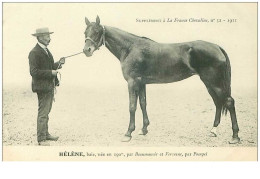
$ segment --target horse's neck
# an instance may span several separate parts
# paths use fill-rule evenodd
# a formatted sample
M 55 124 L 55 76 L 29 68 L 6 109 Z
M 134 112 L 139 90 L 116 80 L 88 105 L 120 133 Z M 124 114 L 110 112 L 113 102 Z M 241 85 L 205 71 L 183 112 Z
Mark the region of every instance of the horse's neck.
M 130 48 L 133 43 L 133 42 L 136 37 L 128 33 L 118 29 L 111 27 L 105 26 L 106 31 L 105 36 L 105 45 L 109 50 L 112 54 L 114 54 L 120 61 L 124 55 L 125 56 L 126 53 L 128 53 Z

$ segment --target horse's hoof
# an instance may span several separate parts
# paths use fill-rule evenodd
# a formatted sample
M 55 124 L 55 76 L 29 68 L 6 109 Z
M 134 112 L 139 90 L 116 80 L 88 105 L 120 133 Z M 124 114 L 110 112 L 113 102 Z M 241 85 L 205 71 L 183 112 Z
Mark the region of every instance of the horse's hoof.
M 125 135 L 121 140 L 121 142 L 129 142 L 130 141 L 132 137 L 131 136 L 127 136 Z
M 235 137 L 235 139 L 233 136 L 231 141 L 229 141 L 229 144 L 235 144 L 240 143 L 240 138 L 239 137 Z
M 210 132 L 209 136 L 212 137 L 217 137 L 217 128 L 215 127 L 213 127 Z
M 214 132 L 210 131 L 210 132 L 209 136 L 212 137 L 217 137 L 217 134 Z
M 137 133 L 140 135 L 146 135 L 148 132 L 148 130 L 144 130 L 142 129 Z

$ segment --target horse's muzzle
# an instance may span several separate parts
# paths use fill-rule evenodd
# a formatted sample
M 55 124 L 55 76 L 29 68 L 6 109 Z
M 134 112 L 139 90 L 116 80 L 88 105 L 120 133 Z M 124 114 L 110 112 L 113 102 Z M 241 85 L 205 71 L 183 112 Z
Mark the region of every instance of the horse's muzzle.
M 87 51 L 83 50 L 84 54 L 88 57 L 92 56 L 92 53 Z
M 88 57 L 92 56 L 94 51 L 95 51 L 95 47 L 94 46 L 90 46 L 86 44 L 83 50 L 84 54 Z
M 85 47 L 83 50 L 84 54 L 88 57 L 89 57 L 93 55 L 93 51 L 90 47 L 86 49 Z

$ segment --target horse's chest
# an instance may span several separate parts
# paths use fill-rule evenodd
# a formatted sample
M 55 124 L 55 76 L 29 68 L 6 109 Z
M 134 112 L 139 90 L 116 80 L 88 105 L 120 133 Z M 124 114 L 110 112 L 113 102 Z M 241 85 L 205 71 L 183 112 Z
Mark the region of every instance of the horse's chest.
M 129 62 L 125 62 L 121 63 L 122 72 L 125 79 L 128 80 L 129 78 L 133 78 L 133 79 L 137 77 L 140 77 L 142 74 L 142 69 L 143 71 L 142 67 L 141 63 L 140 63 L 133 61 L 127 61 Z

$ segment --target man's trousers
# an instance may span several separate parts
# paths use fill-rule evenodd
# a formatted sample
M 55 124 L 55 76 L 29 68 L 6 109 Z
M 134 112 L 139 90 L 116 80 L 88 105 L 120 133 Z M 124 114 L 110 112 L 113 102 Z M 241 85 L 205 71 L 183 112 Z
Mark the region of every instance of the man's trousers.
M 37 138 L 38 142 L 40 142 L 47 139 L 45 138 L 49 135 L 48 128 L 49 114 L 51 110 L 53 101 L 54 93 L 53 89 L 52 91 L 48 92 L 37 92 L 38 100 L 38 109 L 37 126 Z

